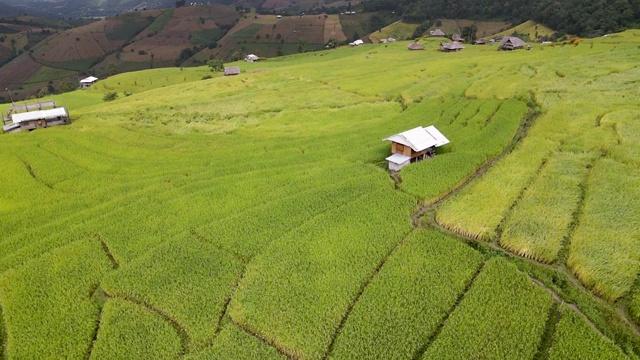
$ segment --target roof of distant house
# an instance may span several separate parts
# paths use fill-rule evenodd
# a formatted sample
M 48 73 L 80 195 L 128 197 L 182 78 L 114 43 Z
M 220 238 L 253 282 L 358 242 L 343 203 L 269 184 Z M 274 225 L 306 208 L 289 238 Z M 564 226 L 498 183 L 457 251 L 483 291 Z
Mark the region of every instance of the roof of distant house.
M 99 79 L 96 77 L 90 76 L 84 79 L 80 80 L 80 83 L 91 83 L 96 81 Z
M 26 121 L 45 119 L 54 119 L 58 117 L 65 117 L 69 115 L 63 106 L 58 108 L 51 109 L 45 110 L 33 111 L 21 113 L 12 114 L 11 117 L 13 123 L 20 123 Z
M 410 50 L 424 50 L 424 47 L 421 45 L 417 43 L 410 43 L 412 44 L 408 44 L 407 47 Z
M 430 31 L 430 35 L 433 36 L 445 36 L 446 34 L 440 29 L 436 29 L 432 31 Z

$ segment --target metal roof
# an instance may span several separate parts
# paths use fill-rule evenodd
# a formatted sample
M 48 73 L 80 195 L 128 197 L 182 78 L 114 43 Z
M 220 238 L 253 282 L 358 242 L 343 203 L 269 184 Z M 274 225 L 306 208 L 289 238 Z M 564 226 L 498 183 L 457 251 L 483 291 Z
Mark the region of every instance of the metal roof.
M 98 78 L 91 76 L 89 77 L 88 77 L 84 79 L 80 80 L 80 83 L 90 83 L 94 82 L 98 80 Z
M 410 160 L 411 158 L 408 156 L 406 156 L 401 154 L 395 153 L 390 156 L 386 158 L 387 161 L 392 162 L 396 164 L 400 165 Z
M 12 114 L 11 117 L 13 123 L 20 123 L 26 121 L 44 119 L 51 119 L 59 117 L 65 117 L 69 115 L 63 106 L 59 108 L 56 108 L 47 110 L 43 110 Z
M 448 144 L 449 140 L 438 130 L 433 126 L 429 126 L 425 128 L 420 126 L 386 138 L 382 141 L 390 141 L 402 144 L 411 147 L 414 151 L 418 152 L 434 146 L 437 147 Z

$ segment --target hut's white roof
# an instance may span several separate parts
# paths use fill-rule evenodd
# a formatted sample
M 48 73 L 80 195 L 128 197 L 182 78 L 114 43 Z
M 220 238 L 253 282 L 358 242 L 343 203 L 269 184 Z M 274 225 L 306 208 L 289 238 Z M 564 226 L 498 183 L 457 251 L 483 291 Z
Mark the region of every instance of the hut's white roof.
M 26 121 L 44 119 L 52 119 L 61 116 L 61 117 L 68 116 L 67 111 L 62 107 L 57 108 L 44 110 L 35 111 L 20 113 L 12 114 L 11 117 L 13 123 L 20 123 Z
M 386 138 L 382 141 L 390 141 L 402 144 L 411 147 L 414 151 L 418 152 L 434 146 L 437 147 L 448 144 L 449 140 L 438 130 L 433 126 L 429 126 L 425 128 L 420 126 Z
M 395 153 L 385 159 L 388 161 L 399 165 L 405 163 L 411 159 L 409 156 L 402 155 L 402 154 Z
M 92 83 L 98 80 L 98 78 L 91 76 L 84 79 L 80 80 L 80 83 Z

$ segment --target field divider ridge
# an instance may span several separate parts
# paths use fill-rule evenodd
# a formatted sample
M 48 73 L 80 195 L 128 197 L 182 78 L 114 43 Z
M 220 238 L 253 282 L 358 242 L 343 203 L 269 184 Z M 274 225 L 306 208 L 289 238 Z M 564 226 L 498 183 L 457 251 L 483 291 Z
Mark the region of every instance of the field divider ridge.
M 265 336 L 253 330 L 247 326 L 234 320 L 231 316 L 229 316 L 230 322 L 237 327 L 246 333 L 274 349 L 280 354 L 292 360 L 298 360 L 302 358 L 281 347 L 277 343 Z
M 549 162 L 549 157 L 545 157 L 531 177 L 527 181 L 526 183 L 520 191 L 513 202 L 505 212 L 502 218 L 494 231 L 494 237 L 493 241 L 501 246 L 507 250 L 513 251 L 507 247 L 504 247 L 501 243 L 502 234 L 505 223 L 509 220 L 510 216 L 523 198 L 526 192 L 540 175 Z M 542 262 L 544 262 L 536 258 L 535 260 Z
M 99 313 L 93 330 L 92 337 L 84 357 L 85 360 L 90 360 L 98 335 L 101 326 L 104 306 L 104 301 L 96 301 L 99 307 Z M 106 298 L 107 296 L 105 292 L 101 289 L 99 285 L 95 285 L 94 289 L 92 292 L 91 296 L 94 300 L 102 297 Z
M 190 234 L 197 240 L 203 243 L 213 246 L 219 250 L 229 255 L 246 266 L 249 262 L 251 260 L 242 255 L 224 247 L 219 244 L 215 241 L 210 241 L 205 238 L 199 231 L 192 227 Z
M 109 260 L 112 266 L 112 269 L 115 270 L 119 268 L 119 263 L 112 253 L 108 245 L 100 235 L 101 234 L 95 234 L 96 237 L 100 243 L 102 249 Z
M 3 308 L 1 303 L 0 306 L 0 359 L 4 360 L 8 358 L 8 356 L 6 352 L 8 336 L 6 323 L 3 314 Z
M 544 360 L 549 358 L 549 352 L 553 345 L 554 338 L 556 331 L 557 325 L 560 319 L 561 315 L 559 307 L 562 303 L 557 301 L 554 297 L 554 301 L 551 306 L 549 310 L 547 319 L 544 330 L 539 343 L 537 351 L 532 360 Z
M 232 287 L 228 295 L 225 299 L 223 306 L 223 310 L 220 314 L 218 318 L 218 322 L 212 338 L 207 344 L 207 347 L 213 346 L 214 343 L 221 331 L 222 330 L 224 318 L 227 317 L 228 312 L 228 308 L 240 284 L 244 278 L 247 272 L 247 266 L 244 266 L 242 272 L 238 277 Z
M 181 324 L 169 314 L 161 309 L 157 308 L 145 301 L 125 294 L 111 293 L 101 287 L 100 289 L 104 294 L 108 298 L 120 299 L 128 301 L 136 305 L 141 306 L 161 317 L 172 327 L 173 327 L 180 339 L 181 345 L 181 350 L 180 355 L 184 355 L 187 354 L 191 340 L 190 336 L 183 325 Z
M 327 359 L 331 354 L 335 345 L 336 340 L 344 326 L 355 305 L 359 300 L 365 291 L 388 260 L 406 241 L 410 235 L 415 230 L 411 230 L 394 246 L 387 253 L 377 265 L 369 276 L 361 286 L 355 296 L 350 302 L 341 319 L 339 324 L 331 338 L 329 345 L 322 359 Z
M 587 191 L 588 183 L 592 175 L 592 170 L 598 158 L 594 158 L 587 166 L 588 171 L 579 185 L 580 190 L 578 203 L 571 215 L 572 218 L 566 233 L 561 242 L 560 250 L 559 251 L 554 262 L 560 266 L 566 266 L 566 262 L 568 258 L 570 245 L 574 234 L 580 223 L 580 219 L 583 215 Z
M 425 342 L 416 352 L 411 359 L 416 360 L 421 359 L 427 350 L 433 343 L 441 332 L 450 316 L 455 311 L 475 282 L 475 281 L 482 271 L 485 265 L 489 258 L 485 258 L 485 259 L 478 267 L 470 280 L 461 293 L 457 296 L 456 300 L 440 321 L 434 332 L 433 332 Z

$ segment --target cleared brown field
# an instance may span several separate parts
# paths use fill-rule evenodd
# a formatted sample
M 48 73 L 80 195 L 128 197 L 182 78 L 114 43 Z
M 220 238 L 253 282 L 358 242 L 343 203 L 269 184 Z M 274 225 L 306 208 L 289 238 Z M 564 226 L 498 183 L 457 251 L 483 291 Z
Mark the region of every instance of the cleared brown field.
M 342 29 L 342 25 L 341 25 L 339 15 L 329 15 L 325 22 L 324 31 L 324 43 L 327 43 L 329 40 L 334 39 L 340 42 L 347 40 L 347 38 Z
M 434 30 L 439 28 L 448 34 L 461 33 L 463 28 L 470 25 L 475 24 L 477 28 L 477 37 L 487 37 L 505 30 L 511 27 L 513 25 L 508 22 L 495 22 L 477 21 L 462 19 L 439 19 L 443 25 L 439 26 L 433 26 L 428 30 Z
M 61 62 L 93 58 L 102 56 L 106 53 L 113 51 L 121 44 L 121 41 L 112 41 L 108 40 L 105 34 L 105 27 L 113 25 L 107 20 L 103 20 L 98 22 L 69 30 L 54 35 L 34 47 L 34 55 L 37 59 L 49 62 Z M 120 22 L 118 19 L 113 22 Z
M 25 54 L 20 56 L 1 68 L 0 69 L 0 84 L 5 87 L 14 88 L 20 86 L 35 73 L 41 68 L 41 65 L 33 60 L 27 55 Z

